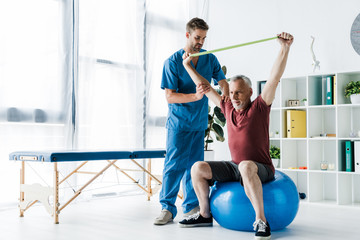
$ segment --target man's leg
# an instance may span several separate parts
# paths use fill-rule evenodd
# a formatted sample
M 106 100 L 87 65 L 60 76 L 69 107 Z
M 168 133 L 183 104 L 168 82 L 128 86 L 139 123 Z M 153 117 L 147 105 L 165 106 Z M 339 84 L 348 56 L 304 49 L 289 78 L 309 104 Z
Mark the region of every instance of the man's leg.
M 200 213 L 203 217 L 208 218 L 212 215 L 210 214 L 209 195 L 209 185 L 208 181 L 213 178 L 212 177 L 212 172 L 210 167 L 208 163 L 206 162 L 199 162 L 195 163 L 191 170 L 191 173 L 194 189 L 199 202 L 200 208 Z
M 253 207 L 255 211 L 256 216 L 256 220 L 260 219 L 266 223 L 266 220 L 264 212 L 263 197 L 262 183 L 258 175 L 258 166 L 252 161 L 242 161 L 239 165 L 239 170 L 241 175 L 244 188 L 246 194 L 252 204 Z
M 239 165 L 239 170 L 242 178 L 242 182 L 244 187 L 245 192 L 251 203 L 255 211 L 256 217 L 254 224 L 255 235 L 255 239 L 264 240 L 269 240 L 271 237 L 271 231 L 270 226 L 266 219 L 264 211 L 262 183 L 273 180 L 274 175 L 271 169 L 267 166 L 263 164 L 257 163 L 253 161 L 242 161 Z
M 179 226 L 187 228 L 190 227 L 198 227 L 213 226 L 213 219 L 210 213 L 209 202 L 209 183 L 207 182 L 210 176 L 212 175 L 210 166 L 206 162 L 198 161 L 193 166 L 191 172 L 193 179 L 193 183 L 195 191 L 200 203 L 200 212 L 179 222 Z M 204 209 L 207 209 L 204 214 L 203 215 Z M 203 216 L 206 215 L 207 217 Z
M 187 140 L 190 151 L 186 168 L 182 181 L 184 193 L 183 210 L 184 213 L 189 213 L 192 209 L 197 208 L 199 204 L 193 185 L 191 175 L 191 169 L 194 163 L 204 160 L 204 131 L 191 132 L 191 134 Z
M 190 218 L 183 220 L 179 223 L 181 227 L 191 227 L 212 226 L 213 221 L 210 209 L 209 198 L 209 186 L 213 184 L 215 180 L 216 181 L 226 182 L 227 181 L 240 181 L 240 174 L 237 168 L 237 165 L 229 161 L 215 161 L 207 162 L 199 161 L 194 164 L 192 168 L 191 173 L 193 184 L 196 194 L 200 204 L 200 213 Z
M 180 182 L 183 176 L 186 169 L 187 159 L 189 152 L 187 145 L 186 138 L 186 132 L 179 132 L 168 130 L 167 143 L 167 152 L 164 164 L 162 189 L 159 197 L 162 208 L 167 210 L 171 212 L 173 218 L 175 218 L 177 211 L 175 204 L 177 196 L 180 186 Z

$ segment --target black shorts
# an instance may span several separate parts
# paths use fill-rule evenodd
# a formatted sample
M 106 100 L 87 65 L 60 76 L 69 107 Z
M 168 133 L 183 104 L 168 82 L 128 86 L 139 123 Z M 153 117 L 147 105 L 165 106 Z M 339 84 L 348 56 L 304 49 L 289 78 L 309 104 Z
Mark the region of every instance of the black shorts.
M 212 186 L 213 185 L 215 181 L 224 182 L 234 181 L 238 181 L 243 185 L 241 176 L 240 172 L 238 168 L 238 165 L 231 161 L 207 161 L 212 171 L 212 179 L 208 180 L 210 186 Z M 274 174 L 270 167 L 264 164 L 254 162 L 258 167 L 258 175 L 262 183 L 269 182 L 267 181 L 272 181 L 274 178 Z

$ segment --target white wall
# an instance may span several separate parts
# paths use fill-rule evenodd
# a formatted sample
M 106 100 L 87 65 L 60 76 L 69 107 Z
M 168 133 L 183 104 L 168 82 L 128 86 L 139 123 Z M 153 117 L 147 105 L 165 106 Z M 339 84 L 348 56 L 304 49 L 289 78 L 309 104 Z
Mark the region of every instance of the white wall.
M 360 0 L 251 0 L 210 0 L 208 20 L 210 28 L 206 48 L 208 50 L 271 37 L 283 31 L 290 32 L 295 37 L 284 76 L 297 76 L 312 73 L 312 58 L 310 50 L 311 36 L 315 36 L 314 49 L 315 55 L 320 62 L 321 70 L 316 73 L 325 73 L 360 70 L 360 57 L 352 47 L 350 39 L 350 30 L 353 22 L 360 11 Z M 220 63 L 228 68 L 227 78 L 237 74 L 245 74 L 254 81 L 267 79 L 274 60 L 279 50 L 278 43 L 273 41 L 258 44 L 216 53 Z M 213 147 L 216 152 L 215 159 L 230 159 L 230 155 L 226 143 L 215 143 Z

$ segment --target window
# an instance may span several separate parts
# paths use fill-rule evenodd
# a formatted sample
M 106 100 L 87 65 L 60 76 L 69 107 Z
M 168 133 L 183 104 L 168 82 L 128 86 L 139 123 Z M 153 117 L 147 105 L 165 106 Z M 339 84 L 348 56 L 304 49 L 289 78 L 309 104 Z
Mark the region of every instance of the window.
M 18 199 L 19 184 L 19 165 L 7 160 L 10 152 L 17 150 L 54 149 L 68 147 L 69 139 L 70 100 L 71 92 L 66 89 L 69 84 L 69 73 L 71 69 L 72 63 L 67 61 L 69 55 L 71 56 L 71 44 L 69 48 L 67 39 L 70 35 L 64 33 L 69 32 L 68 23 L 64 20 L 68 10 L 68 1 L 46 0 L 13 0 L 0 2 L 0 30 L 2 34 L 0 41 L 0 138 L 1 145 L 0 152 L 0 189 L 7 193 L 0 195 L 0 204 L 6 202 L 14 202 Z

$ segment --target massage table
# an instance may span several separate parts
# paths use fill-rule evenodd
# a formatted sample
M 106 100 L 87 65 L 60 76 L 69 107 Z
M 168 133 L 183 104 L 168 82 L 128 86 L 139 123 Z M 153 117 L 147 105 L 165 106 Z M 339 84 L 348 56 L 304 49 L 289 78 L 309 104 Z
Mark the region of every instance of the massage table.
M 9 158 L 11 160 L 21 162 L 20 179 L 20 198 L 19 203 L 20 213 L 20 217 L 24 217 L 24 212 L 37 202 L 41 202 L 49 213 L 53 216 L 55 225 L 59 223 L 59 215 L 62 210 L 77 197 L 81 194 L 82 191 L 109 168 L 114 167 L 119 171 L 132 180 L 140 188 L 147 193 L 148 201 L 152 195 L 151 181 L 153 180 L 161 185 L 161 181 L 151 173 L 151 159 L 165 157 L 166 151 L 162 149 L 137 149 L 135 150 L 98 151 L 76 151 L 72 150 L 68 151 L 19 151 L 10 153 Z M 106 161 L 106 166 L 99 171 L 94 173 L 94 176 L 77 190 L 71 198 L 62 205 L 59 202 L 59 187 L 66 179 L 75 174 L 86 173 L 79 170 L 83 167 L 90 161 Z M 44 187 L 37 183 L 31 185 L 25 184 L 25 161 L 34 162 L 44 162 L 53 164 L 53 187 Z M 128 170 L 120 168 L 115 163 L 120 160 L 129 160 L 136 165 L 139 170 L 147 174 L 147 183 L 145 187 L 140 184 L 126 172 Z M 82 162 L 75 169 L 61 180 L 59 178 L 58 164 L 65 162 Z M 144 167 L 135 160 L 147 159 L 147 168 Z M 49 202 L 49 196 L 53 196 L 53 201 L 52 206 Z M 177 195 L 181 198 L 183 196 Z

